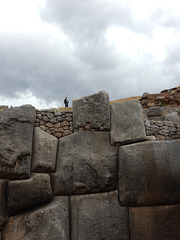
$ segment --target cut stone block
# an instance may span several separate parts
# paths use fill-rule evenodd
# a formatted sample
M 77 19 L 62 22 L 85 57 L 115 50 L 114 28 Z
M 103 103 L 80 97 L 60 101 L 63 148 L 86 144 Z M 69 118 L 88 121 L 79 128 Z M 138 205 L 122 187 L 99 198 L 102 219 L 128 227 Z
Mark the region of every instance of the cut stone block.
M 102 91 L 95 94 L 89 96 L 74 100 L 73 103 L 72 107 L 73 111 L 73 124 L 75 129 L 79 128 L 80 127 L 84 127 L 88 129 L 109 130 L 110 130 L 110 115 L 109 98 L 108 94 Z
M 2 229 L 4 224 L 7 220 L 8 217 L 6 209 L 7 209 L 7 181 L 1 180 L 0 181 L 0 232 Z
M 130 218 L 131 239 L 136 240 L 144 239 L 149 240 L 166 240 L 164 239 L 178 240 L 180 235 L 180 205 L 172 205 L 170 206 L 160 206 L 146 207 L 130 208 L 129 212 Z
M 31 240 L 35 239 L 40 240 L 40 239 L 47 240 L 55 240 L 59 239 L 64 240 L 69 240 L 69 220 L 68 215 L 69 217 L 68 204 L 68 197 L 62 196 L 64 197 L 56 197 L 51 203 L 33 211 L 26 213 L 10 217 L 3 231 L 4 240 Z
M 30 172 L 32 149 L 32 143 L 33 133 L 35 118 L 35 108 L 29 105 L 25 105 L 23 106 L 10 108 L 1 112 L 0 113 L 0 172 L 0 178 L 19 179 L 25 179 L 30 177 Z
M 147 112 L 147 116 L 149 117 L 160 116 L 162 115 L 162 111 L 161 107 L 157 106 L 158 107 L 152 107 L 148 108 Z
M 109 142 L 109 133 L 101 132 L 95 132 L 85 131 L 83 132 L 77 132 L 69 136 L 64 137 L 59 140 L 59 148 L 57 162 L 57 172 L 52 174 L 52 180 L 54 187 L 53 191 L 54 195 L 61 195 L 78 194 L 95 192 L 108 191 L 117 189 L 117 149 L 115 146 L 111 146 Z
M 174 140 L 170 141 L 162 141 L 138 143 L 130 145 L 124 146 L 119 147 L 119 187 L 120 202 L 122 206 L 132 206 L 155 205 L 160 205 L 179 204 L 180 202 L 180 144 L 180 140 Z
M 55 137 L 45 132 L 38 127 L 35 127 L 34 131 L 33 152 L 32 167 L 32 171 L 35 172 L 40 172 L 44 173 L 49 172 L 47 173 L 54 172 L 55 172 L 56 162 L 57 151 L 58 143 L 58 139 Z
M 146 136 L 141 106 L 138 100 L 131 100 L 133 101 L 121 102 L 116 102 L 111 105 L 111 130 L 110 134 L 111 138 L 111 144 L 113 145 L 117 143 L 123 144 L 137 142 L 141 141 L 146 140 Z
M 8 197 L 8 213 L 9 215 L 13 215 L 19 212 L 21 212 L 27 210 L 45 203 L 51 200 L 52 198 L 52 193 L 50 181 L 50 178 L 48 174 L 33 174 L 32 178 L 27 180 L 11 181 L 9 182 L 8 191 L 9 196 Z
M 118 239 L 129 240 L 128 225 L 128 217 L 127 208 L 124 208 L 119 205 L 117 191 L 112 192 L 97 194 L 93 194 L 77 196 L 71 196 L 71 230 L 72 234 L 71 239 L 74 240 L 80 240 L 91 239 L 95 240 L 106 239 L 110 239 L 114 240 Z
M 180 123 L 180 114 L 179 116 L 178 112 L 173 112 L 168 114 L 167 113 L 164 117 L 164 120 L 168 121 L 177 122 L 175 123 Z

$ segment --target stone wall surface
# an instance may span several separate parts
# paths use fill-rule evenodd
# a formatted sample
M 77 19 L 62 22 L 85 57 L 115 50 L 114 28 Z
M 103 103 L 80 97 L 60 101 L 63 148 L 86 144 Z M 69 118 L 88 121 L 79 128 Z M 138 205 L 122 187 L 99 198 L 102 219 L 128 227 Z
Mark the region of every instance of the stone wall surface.
M 34 240 L 38 239 L 67 240 L 111 240 L 156 239 L 161 240 L 168 239 L 179 240 L 179 225 L 180 213 L 179 208 L 180 200 L 180 161 L 179 108 L 178 104 L 171 106 L 158 105 L 159 101 L 152 106 L 142 108 L 138 100 L 109 104 L 109 98 L 106 92 L 99 93 L 75 100 L 73 104 L 73 112 L 68 111 L 60 112 L 56 109 L 42 110 L 35 110 L 32 106 L 26 105 L 14 108 L 3 108 L 0 114 L 0 240 Z M 171 96 L 177 96 L 171 92 Z

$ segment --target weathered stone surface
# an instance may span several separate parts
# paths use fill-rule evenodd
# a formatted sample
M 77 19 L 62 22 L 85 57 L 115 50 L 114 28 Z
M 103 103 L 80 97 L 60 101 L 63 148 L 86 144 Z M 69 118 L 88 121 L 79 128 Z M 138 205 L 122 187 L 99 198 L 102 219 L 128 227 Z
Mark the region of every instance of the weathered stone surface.
M 35 127 L 34 132 L 33 152 L 32 167 L 32 171 L 37 172 L 55 172 L 56 162 L 57 151 L 58 143 L 58 139 L 55 137 L 45 132 L 38 127 Z
M 59 240 L 57 239 L 65 240 L 69 240 L 69 221 L 68 217 L 69 213 L 68 208 L 68 197 L 62 196 L 64 197 L 57 197 L 49 204 L 38 209 L 34 211 L 10 217 L 5 227 L 3 232 L 4 236 L 3 240 L 41 240 L 39 239 L 46 240 Z
M 30 171 L 32 148 L 32 144 L 33 130 L 35 119 L 35 110 L 33 106 L 27 105 L 22 105 L 24 106 L 10 108 L 4 111 L 0 112 L 0 178 L 18 179 L 29 178 L 30 176 Z
M 147 111 L 147 115 L 148 117 L 161 116 L 162 115 L 162 111 L 161 107 L 157 106 L 158 107 L 150 107 Z
M 146 139 L 146 137 L 143 118 L 141 105 L 140 104 L 138 100 L 131 100 L 133 101 L 121 102 L 116 102 L 111 105 L 111 130 L 110 134 L 111 138 L 111 144 L 121 143 L 122 144 L 142 141 Z
M 14 181 L 10 181 L 8 185 L 8 213 L 9 215 L 13 215 L 19 212 L 30 209 L 36 206 L 38 206 L 42 204 L 51 200 L 52 198 L 52 193 L 50 181 L 50 178 L 48 174 L 33 174 L 31 179 L 25 180 Z
M 120 207 L 118 200 L 118 195 L 116 191 L 106 193 L 85 195 L 79 196 L 75 196 L 71 197 L 71 208 L 72 206 L 71 213 L 72 217 L 71 218 L 71 229 L 72 233 L 71 240 L 82 240 L 89 239 L 98 240 L 102 239 L 115 240 L 120 239 L 125 240 L 129 240 L 128 227 L 128 217 L 127 208 Z
M 166 114 L 164 117 L 164 118 L 166 121 L 170 121 L 179 123 L 180 121 L 180 117 L 178 113 L 176 112 L 171 112 L 173 113 Z
M 110 129 L 110 112 L 109 101 L 109 97 L 107 93 L 102 91 L 103 92 L 99 92 L 96 94 L 81 98 L 73 101 L 73 106 L 72 104 L 73 112 L 73 124 L 76 129 L 80 127 L 87 127 L 87 124 L 91 129 L 108 130 Z
M 4 224 L 7 220 L 8 217 L 6 209 L 7 209 L 7 181 L 3 180 L 0 180 L 0 232 L 2 229 Z
M 78 132 L 60 139 L 59 142 L 59 148 L 57 163 L 57 168 L 56 173 L 52 174 L 52 180 L 54 187 L 53 193 L 56 195 L 62 195 L 77 194 L 106 191 L 117 189 L 117 149 L 115 146 L 111 146 L 109 142 L 109 133 L 101 132 L 85 131 L 83 132 Z
M 180 182 L 180 163 L 179 159 L 180 155 L 180 140 L 173 140 L 171 141 L 165 141 L 147 142 L 134 144 L 125 146 L 121 146 L 119 149 L 119 184 L 120 202 L 122 206 L 138 206 L 147 205 L 176 204 L 180 203 L 180 190 L 179 186 Z
M 136 240 L 144 239 L 147 240 L 167 240 L 165 239 L 174 240 L 178 240 L 180 235 L 180 205 L 173 205 L 169 206 L 160 206 L 146 207 L 130 208 L 130 223 L 131 235 L 131 239 Z

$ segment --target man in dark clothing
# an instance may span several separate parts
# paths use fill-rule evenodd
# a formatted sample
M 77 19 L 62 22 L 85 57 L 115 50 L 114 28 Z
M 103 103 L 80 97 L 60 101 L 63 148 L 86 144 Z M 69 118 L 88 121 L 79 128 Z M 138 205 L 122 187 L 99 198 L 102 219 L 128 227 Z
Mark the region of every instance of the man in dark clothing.
M 65 97 L 64 101 L 65 107 L 69 107 L 68 106 L 69 100 L 68 102 L 67 97 Z

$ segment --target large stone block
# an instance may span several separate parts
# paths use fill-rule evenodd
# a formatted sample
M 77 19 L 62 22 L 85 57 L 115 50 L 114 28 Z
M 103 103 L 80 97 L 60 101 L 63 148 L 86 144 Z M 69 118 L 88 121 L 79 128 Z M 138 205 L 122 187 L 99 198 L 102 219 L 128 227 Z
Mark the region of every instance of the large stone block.
M 7 213 L 7 209 L 6 211 L 7 207 L 7 181 L 1 180 L 0 181 L 0 232 L 2 229 L 4 224 L 7 220 L 8 216 Z
M 178 112 L 173 112 L 168 114 L 167 113 L 164 117 L 164 120 L 168 121 L 177 122 L 175 123 L 180 123 L 180 114 L 179 116 Z
M 30 172 L 32 149 L 32 142 L 34 125 L 35 117 L 35 108 L 29 105 L 23 105 L 25 106 L 10 108 L 4 111 L 0 112 L 0 178 L 18 179 L 29 178 L 30 176 Z
M 55 137 L 45 132 L 38 127 L 35 127 L 34 132 L 33 150 L 32 169 L 33 172 L 43 172 L 41 173 L 50 172 L 55 172 L 56 164 L 56 160 L 58 143 L 58 139 Z
M 15 214 L 22 211 L 27 210 L 45 203 L 46 202 L 50 201 L 52 198 L 52 193 L 50 181 L 50 178 L 48 174 L 33 174 L 32 178 L 27 180 L 11 181 L 9 182 L 8 187 L 8 195 L 9 193 L 8 200 L 8 214 L 11 215 Z
M 3 231 L 4 240 L 41 240 L 39 239 L 48 240 L 59 240 L 57 239 L 65 240 L 69 240 L 69 224 L 68 197 L 62 196 L 64 197 L 57 197 L 49 204 L 33 211 L 26 213 L 10 217 Z
M 127 208 L 120 207 L 118 200 L 118 195 L 116 191 L 112 192 L 77 196 L 71 196 L 71 234 L 72 232 L 71 240 L 82 240 L 89 239 L 98 240 L 102 239 L 115 240 L 129 240 L 128 227 L 128 217 Z
M 149 240 L 178 240 L 180 236 L 180 205 L 173 205 L 169 206 L 160 206 L 146 207 L 130 208 L 129 212 L 130 218 L 131 239 L 134 240 L 138 240 L 142 239 Z
M 141 106 L 138 100 L 131 100 L 133 101 L 121 102 L 116 102 L 111 105 L 111 130 L 110 134 L 111 138 L 111 144 L 114 144 L 113 145 L 117 143 L 123 144 L 137 142 L 141 141 L 146 140 L 146 136 Z
M 96 94 L 74 100 L 72 105 L 73 111 L 73 124 L 75 129 L 79 128 L 80 127 L 84 127 L 88 129 L 109 130 L 110 130 L 110 115 L 109 98 L 108 94 L 105 92 L 101 91 Z
M 62 195 L 77 194 L 97 192 L 106 191 L 117 189 L 117 149 L 115 146 L 111 146 L 109 142 L 109 133 L 103 132 L 96 132 L 86 131 L 84 132 L 78 132 L 60 139 L 59 143 L 57 163 L 57 172 L 52 174 L 52 180 L 54 187 L 53 191 L 54 195 Z
M 180 203 L 180 144 L 180 140 L 174 140 L 170 141 L 162 141 L 138 143 L 130 145 L 124 146 L 119 147 L 119 187 L 120 203 L 124 206 L 161 205 L 178 204 Z

